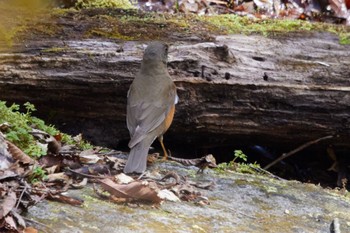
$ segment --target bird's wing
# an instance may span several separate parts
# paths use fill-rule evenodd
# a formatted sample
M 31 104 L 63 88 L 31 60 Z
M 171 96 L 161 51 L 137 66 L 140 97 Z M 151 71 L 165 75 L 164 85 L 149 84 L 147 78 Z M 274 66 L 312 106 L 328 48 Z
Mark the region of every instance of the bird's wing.
M 146 137 L 146 135 L 156 129 L 165 119 L 171 108 L 175 103 L 176 95 L 176 88 L 174 84 L 173 84 L 168 87 L 161 90 L 157 90 L 158 93 L 152 93 L 148 96 L 143 96 L 136 90 L 131 87 L 129 93 L 128 103 L 127 108 L 127 125 L 130 133 L 131 139 L 129 143 L 129 147 L 131 148 Z M 159 135 L 155 135 L 156 138 Z

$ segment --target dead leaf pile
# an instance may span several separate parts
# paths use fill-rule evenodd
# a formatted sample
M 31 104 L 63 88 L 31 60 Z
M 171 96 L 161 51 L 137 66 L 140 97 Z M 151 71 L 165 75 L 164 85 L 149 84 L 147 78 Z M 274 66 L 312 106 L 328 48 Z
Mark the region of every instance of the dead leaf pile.
M 21 232 L 27 229 L 25 220 L 21 217 L 20 213 L 31 205 L 37 202 L 39 197 L 32 195 L 26 182 L 23 178 L 27 175 L 30 170 L 30 166 L 34 165 L 34 161 L 17 147 L 5 139 L 4 135 L 0 131 L 0 198 L 1 202 L 0 209 L 0 232 Z
M 31 206 L 41 201 L 45 198 L 75 205 L 81 205 L 83 201 L 62 195 L 62 192 L 67 190 L 69 187 L 69 177 L 62 172 L 60 173 L 54 173 L 61 170 L 59 155 L 55 158 L 52 152 L 48 151 L 48 157 L 45 159 L 51 166 L 45 171 L 49 174 L 46 179 L 46 182 L 39 182 L 32 184 L 28 181 L 39 178 L 36 171 L 39 167 L 39 163 L 31 158 L 15 145 L 7 140 L 4 135 L 0 132 L 0 201 L 0 232 L 37 232 L 34 228 L 26 226 L 26 222 L 22 216 L 21 218 L 21 213 L 25 211 Z M 49 159 L 52 155 L 54 159 Z M 52 140 L 52 136 L 48 138 Z M 49 140 L 47 144 L 51 144 Z

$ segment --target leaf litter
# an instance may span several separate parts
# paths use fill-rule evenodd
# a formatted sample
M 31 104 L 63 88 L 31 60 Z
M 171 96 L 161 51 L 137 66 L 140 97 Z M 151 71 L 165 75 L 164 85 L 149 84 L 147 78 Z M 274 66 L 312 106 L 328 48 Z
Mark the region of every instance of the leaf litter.
M 45 132 L 33 128 L 32 134 L 37 141 L 47 148 L 47 154 L 35 161 L 14 144 L 7 140 L 5 136 L 0 131 L 0 196 L 1 200 L 0 207 L 0 232 L 38 232 L 34 226 L 45 232 L 47 226 L 33 222 L 29 219 L 23 218 L 21 214 L 30 207 L 45 199 L 59 202 L 75 206 L 82 206 L 83 200 L 66 194 L 67 190 L 84 188 L 89 183 L 93 183 L 96 196 L 103 199 L 120 204 L 135 205 L 147 204 L 157 206 L 166 201 L 175 202 L 187 201 L 200 205 L 209 205 L 210 201 L 202 195 L 199 189 L 213 189 L 214 183 L 202 184 L 194 181 L 173 171 L 161 171 L 154 173 L 135 174 L 127 175 L 122 172 L 126 159 L 125 153 L 100 147 L 95 147 L 84 150 L 80 149 L 74 145 L 63 145 L 60 136 L 52 136 Z M 178 159 L 171 156 L 171 160 L 187 166 L 197 166 L 200 172 L 207 168 L 216 167 L 215 159 L 211 154 L 198 159 Z M 148 160 L 148 165 L 158 162 L 159 154 L 150 154 Z M 80 134 L 75 140 L 82 140 Z
M 278 1 L 274 0 L 175 0 L 138 0 L 137 7 L 145 11 L 193 14 L 202 15 L 227 14 L 233 14 L 242 16 L 246 16 L 253 19 L 296 19 L 330 23 L 350 25 L 350 0 L 330 0 L 326 1 L 314 0 L 307 1 L 295 0 Z

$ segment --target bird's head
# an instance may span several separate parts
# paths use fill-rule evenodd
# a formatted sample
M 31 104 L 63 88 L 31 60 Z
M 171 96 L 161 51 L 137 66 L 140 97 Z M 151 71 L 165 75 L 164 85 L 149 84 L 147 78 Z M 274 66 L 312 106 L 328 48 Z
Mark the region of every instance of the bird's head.
M 143 60 L 143 61 L 147 63 L 154 62 L 161 62 L 165 64 L 167 63 L 168 49 L 168 45 L 164 43 L 160 42 L 151 42 L 153 43 L 149 44 L 144 53 Z

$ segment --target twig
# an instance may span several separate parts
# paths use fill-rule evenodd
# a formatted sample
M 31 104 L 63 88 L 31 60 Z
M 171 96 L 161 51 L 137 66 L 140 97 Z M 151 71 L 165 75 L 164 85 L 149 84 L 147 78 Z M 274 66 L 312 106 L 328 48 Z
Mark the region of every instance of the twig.
M 282 154 L 282 156 L 281 156 L 263 168 L 263 169 L 267 170 L 268 169 L 277 163 L 290 156 L 312 145 L 324 140 L 333 138 L 335 136 L 331 135 L 327 135 L 329 136 L 322 137 L 312 141 L 310 141 L 289 152 L 287 153 Z
M 137 179 L 137 180 L 141 180 L 142 177 L 145 176 L 146 172 L 143 172 Z
M 173 182 L 165 184 L 164 186 L 163 184 L 163 188 L 168 189 L 169 189 L 180 183 L 181 179 L 179 175 L 175 172 L 171 171 L 167 173 L 164 177 L 159 180 L 159 181 L 163 182 L 168 179 L 173 178 L 174 180 Z
M 273 178 L 280 180 L 284 180 L 284 181 L 286 180 L 282 178 L 273 174 L 270 172 L 262 168 L 258 167 L 251 166 L 249 163 L 249 167 L 257 171 L 258 172 L 260 172 L 268 175 Z
M 67 168 L 67 170 L 75 174 L 85 177 L 99 179 L 103 179 L 108 177 L 105 176 L 98 176 L 94 175 L 86 174 L 79 172 L 73 170 L 69 168 Z
M 27 190 L 28 186 L 26 181 L 24 181 L 24 185 L 25 184 L 23 189 L 18 200 L 17 205 L 16 203 L 16 208 L 17 210 L 21 201 L 25 191 Z
M 104 156 L 108 156 L 119 155 L 123 154 L 123 152 L 114 150 L 111 150 L 111 151 L 104 153 L 97 152 L 101 154 L 100 155 Z
M 177 184 L 180 183 L 180 179 L 181 180 L 179 175 L 175 172 L 173 171 L 172 171 L 168 172 L 168 173 L 164 175 L 164 177 L 159 180 L 161 181 L 165 181 L 166 179 L 173 178 L 175 179 L 175 181 Z

